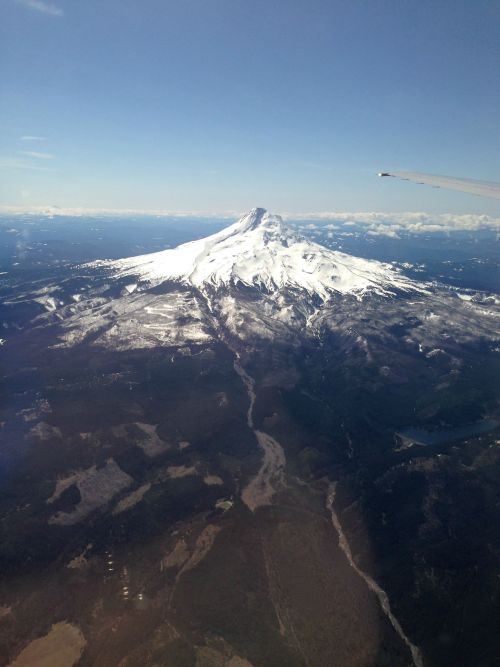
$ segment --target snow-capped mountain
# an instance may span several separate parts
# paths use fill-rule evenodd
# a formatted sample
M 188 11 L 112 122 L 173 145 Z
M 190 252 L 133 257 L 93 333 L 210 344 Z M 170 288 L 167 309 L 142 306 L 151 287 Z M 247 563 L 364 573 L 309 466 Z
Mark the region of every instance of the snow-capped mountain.
M 173 281 L 199 288 L 204 286 L 223 287 L 240 284 L 257 287 L 271 293 L 287 288 L 302 290 L 327 300 L 332 293 L 351 293 L 360 295 L 370 290 L 384 295 L 392 293 L 395 289 L 408 291 L 415 290 L 421 291 L 422 287 L 403 277 L 390 265 L 372 260 L 366 260 L 328 249 L 301 236 L 283 222 L 280 216 L 270 214 L 261 208 L 255 208 L 231 226 L 206 238 L 181 245 L 177 248 L 116 261 L 98 262 L 93 265 L 108 267 L 115 277 L 131 276 L 151 284 Z
M 423 352 L 479 338 L 496 340 L 498 329 L 498 311 L 460 300 L 448 287 L 421 283 L 407 278 L 390 264 L 363 259 L 332 250 L 306 239 L 284 223 L 280 217 L 257 207 L 229 227 L 208 237 L 160 252 L 119 260 L 104 260 L 84 265 L 61 285 L 49 285 L 35 291 L 27 298 L 45 306 L 47 312 L 36 320 L 38 326 L 54 325 L 60 345 L 69 346 L 84 342 L 117 350 L 207 344 L 228 334 L 238 339 L 253 342 L 259 340 L 297 342 L 329 331 L 369 353 L 369 340 L 382 337 L 385 345 L 397 337 L 394 331 L 405 330 L 405 345 Z

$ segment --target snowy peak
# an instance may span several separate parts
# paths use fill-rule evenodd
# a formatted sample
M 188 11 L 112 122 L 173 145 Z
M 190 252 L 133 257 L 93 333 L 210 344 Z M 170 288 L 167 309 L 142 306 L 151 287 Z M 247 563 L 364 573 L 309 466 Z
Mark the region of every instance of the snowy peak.
M 368 291 L 391 295 L 395 289 L 411 290 L 418 289 L 416 284 L 403 277 L 390 265 L 371 260 L 366 260 L 328 249 L 303 237 L 285 224 L 280 216 L 271 214 L 262 208 L 255 208 L 229 227 L 206 238 L 184 244 L 176 248 L 122 260 L 99 263 L 108 267 L 115 276 L 133 276 L 139 280 L 151 284 L 173 281 L 201 288 L 208 286 L 220 288 L 241 284 L 258 288 L 272 293 L 284 289 L 294 289 L 317 295 L 326 300 L 336 293 L 352 293 L 358 296 Z
M 273 218 L 282 222 L 281 216 L 270 216 L 264 208 L 254 208 L 237 222 L 235 226 L 239 232 L 243 232 L 255 229 L 260 226 L 266 226 L 271 218 Z
M 269 236 L 283 236 L 292 231 L 287 229 L 281 216 L 268 213 L 264 208 L 254 208 L 247 214 L 240 219 L 234 226 L 236 233 L 246 233 L 259 230 L 258 231 Z
M 289 226 L 285 224 L 281 216 L 268 213 L 264 208 L 254 208 L 237 222 L 229 227 L 214 235 L 205 240 L 213 239 L 217 242 L 227 238 L 232 238 L 251 235 L 256 244 L 260 243 L 265 244 L 274 241 L 279 243 L 283 243 L 289 239 L 297 239 L 297 234 Z

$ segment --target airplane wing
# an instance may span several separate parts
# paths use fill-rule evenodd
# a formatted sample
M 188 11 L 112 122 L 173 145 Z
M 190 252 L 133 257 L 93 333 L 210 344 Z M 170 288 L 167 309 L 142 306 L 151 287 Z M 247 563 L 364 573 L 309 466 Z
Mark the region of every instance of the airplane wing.
M 421 184 L 430 185 L 434 187 L 450 189 L 456 190 L 485 197 L 500 199 L 500 183 L 489 182 L 471 179 L 466 179 L 437 175 L 433 175 L 414 172 L 382 172 L 377 175 L 384 177 L 395 177 Z

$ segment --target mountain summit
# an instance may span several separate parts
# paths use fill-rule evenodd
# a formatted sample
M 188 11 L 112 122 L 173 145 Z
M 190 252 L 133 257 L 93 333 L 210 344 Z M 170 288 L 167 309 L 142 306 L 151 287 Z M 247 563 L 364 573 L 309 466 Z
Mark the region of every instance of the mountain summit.
M 153 284 L 172 281 L 202 289 L 206 287 L 217 288 L 240 285 L 251 286 L 272 293 L 287 288 L 305 291 L 326 300 L 334 293 L 353 293 L 359 296 L 368 291 L 391 295 L 395 289 L 408 291 L 416 288 L 416 284 L 400 275 L 391 265 L 372 260 L 366 260 L 328 249 L 305 238 L 283 222 L 281 216 L 271 214 L 262 208 L 254 208 L 237 222 L 225 229 L 206 238 L 181 245 L 176 248 L 121 260 L 100 262 L 99 266 L 107 266 L 116 277 L 133 276 L 142 282 Z

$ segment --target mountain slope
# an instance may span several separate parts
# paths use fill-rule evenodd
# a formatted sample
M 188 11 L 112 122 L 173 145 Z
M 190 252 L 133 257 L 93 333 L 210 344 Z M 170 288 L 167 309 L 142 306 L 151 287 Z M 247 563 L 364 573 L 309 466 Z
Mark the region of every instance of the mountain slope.
M 372 260 L 366 260 L 328 249 L 301 236 L 284 224 L 280 216 L 268 214 L 264 209 L 256 208 L 229 227 L 209 237 L 182 245 L 177 248 L 117 261 L 99 262 L 93 265 L 108 267 L 115 276 L 133 276 L 152 285 L 170 280 L 200 288 L 207 285 L 217 288 L 240 284 L 257 287 L 268 292 L 274 292 L 286 288 L 299 289 L 327 300 L 332 293 L 351 293 L 359 295 L 369 291 L 390 295 L 395 290 L 422 291 L 422 287 L 403 277 L 390 265 Z

